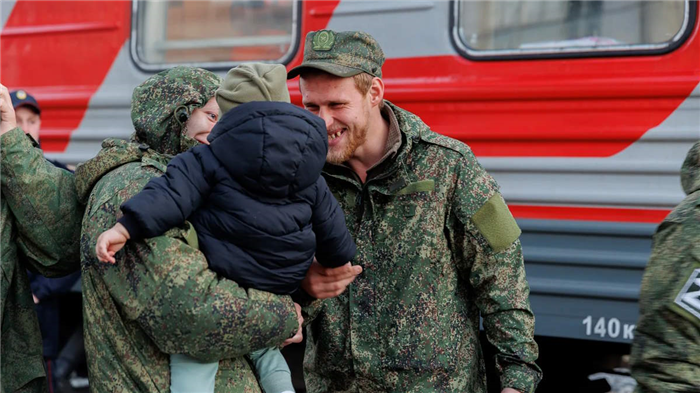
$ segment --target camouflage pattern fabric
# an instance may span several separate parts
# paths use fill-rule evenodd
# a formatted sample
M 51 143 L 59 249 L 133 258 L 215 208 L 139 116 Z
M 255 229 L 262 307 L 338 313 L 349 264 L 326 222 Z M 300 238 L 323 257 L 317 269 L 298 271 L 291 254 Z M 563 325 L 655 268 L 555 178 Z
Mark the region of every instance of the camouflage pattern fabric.
M 185 131 L 177 117 L 173 115 L 176 111 L 183 110 L 189 115 L 194 109 L 203 107 L 208 100 L 213 97 L 221 82 L 221 78 L 211 72 L 198 68 L 179 66 L 158 73 L 134 89 L 132 100 L 131 116 L 135 131 L 133 140 L 147 145 L 162 154 L 173 155 L 183 152 L 199 144 L 196 140 L 185 135 Z
M 308 392 L 460 392 L 481 393 L 487 391 L 484 361 L 479 341 L 479 315 L 483 315 L 483 324 L 488 338 L 498 351 L 496 360 L 502 386 L 533 393 L 542 375 L 535 363 L 539 350 L 534 340 L 534 318 L 529 305 L 529 293 L 517 229 L 485 236 L 473 218 L 486 205 L 506 211 L 487 215 L 512 229 L 514 221 L 501 199 L 496 182 L 487 174 L 466 145 L 432 132 L 418 117 L 387 102 L 397 119 L 403 138 L 398 154 L 371 169 L 364 185 L 349 167 L 328 165 L 323 172 L 330 188 L 345 211 L 347 225 L 357 243 L 358 253 L 352 263 L 364 267 L 363 273 L 338 297 L 312 303 L 305 308 L 306 316 L 314 321 L 307 326 L 308 341 L 304 367 Z
M 216 382 L 216 392 L 260 392 L 255 376 L 243 356 L 254 350 L 278 345 L 295 333 L 297 326 L 295 309 L 290 298 L 242 288 L 210 271 L 205 256 L 185 241 L 196 237 L 191 226 L 172 229 L 163 236 L 128 243 L 116 256 L 115 265 L 98 262 L 95 253 L 96 240 L 101 233 L 115 224 L 121 214 L 120 205 L 141 190 L 150 179 L 163 173 L 172 154 L 183 150 L 182 128 L 173 124 L 172 113 L 183 104 L 192 109 L 204 104 L 215 93 L 214 76 L 206 71 L 192 68 L 178 67 L 152 77 L 137 89 L 132 109 L 132 117 L 137 130 L 134 143 L 106 140 L 99 155 L 76 169 L 76 187 L 87 204 L 82 226 L 81 244 L 85 342 L 92 392 L 168 392 L 170 387 L 169 354 L 186 354 L 204 361 L 221 360 Z M 202 78 L 211 81 L 206 89 L 199 89 Z M 158 112 L 170 110 L 170 115 Z
M 357 31 L 337 32 L 330 30 L 322 30 L 315 32 L 309 32 L 306 37 L 302 64 L 289 71 L 287 78 L 291 79 L 297 76 L 306 69 L 318 69 L 340 77 L 350 77 L 365 72 L 376 77 L 382 78 L 381 68 L 385 60 L 384 53 L 375 39 L 367 33 Z
M 640 318 L 635 331 L 631 357 L 632 375 L 638 383 L 635 393 L 683 393 L 700 392 L 700 141 L 689 152 L 681 172 L 682 185 L 687 196 L 658 227 L 653 239 L 653 250 L 643 278 L 640 294 Z
M 148 150 L 147 146 L 123 140 L 108 138 L 102 142 L 101 148 L 96 157 L 84 163 L 79 164 L 75 172 L 77 177 L 76 188 L 78 196 L 83 204 L 87 204 L 90 193 L 102 174 L 110 173 L 108 172 L 130 162 L 141 161 Z
M 0 196 L 0 244 L 2 273 L 0 318 L 2 326 L 2 334 L 0 344 L 2 352 L 0 374 L 2 378 L 0 392 L 44 392 L 48 390 L 43 360 L 41 336 L 26 269 L 30 269 L 49 277 L 61 276 L 79 269 L 78 244 L 82 208 L 77 202 L 72 173 L 55 167 L 45 159 L 41 151 L 33 146 L 31 140 L 21 129 L 17 128 L 1 136 L 1 174 L 2 192 Z

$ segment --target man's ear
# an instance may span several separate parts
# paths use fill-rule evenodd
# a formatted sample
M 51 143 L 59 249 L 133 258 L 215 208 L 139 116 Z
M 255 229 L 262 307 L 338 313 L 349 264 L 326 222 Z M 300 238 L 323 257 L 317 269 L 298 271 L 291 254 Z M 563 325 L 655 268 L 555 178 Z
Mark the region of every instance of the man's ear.
M 372 81 L 372 84 L 368 93 L 370 97 L 370 103 L 373 107 L 379 105 L 383 100 L 384 90 L 384 86 L 383 81 L 379 78 L 375 77 Z

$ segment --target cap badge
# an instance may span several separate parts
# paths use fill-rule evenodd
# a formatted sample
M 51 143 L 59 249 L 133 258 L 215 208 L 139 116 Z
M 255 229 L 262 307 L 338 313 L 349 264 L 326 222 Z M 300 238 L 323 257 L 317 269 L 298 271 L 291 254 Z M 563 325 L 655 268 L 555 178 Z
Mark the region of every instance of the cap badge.
M 18 92 L 17 90 L 16 96 L 18 99 L 23 100 L 27 98 L 27 95 L 25 91 L 21 90 L 19 90 Z
M 334 43 L 335 37 L 334 31 L 323 30 L 316 33 L 313 38 L 312 43 L 312 49 L 318 51 L 329 51 L 332 47 Z

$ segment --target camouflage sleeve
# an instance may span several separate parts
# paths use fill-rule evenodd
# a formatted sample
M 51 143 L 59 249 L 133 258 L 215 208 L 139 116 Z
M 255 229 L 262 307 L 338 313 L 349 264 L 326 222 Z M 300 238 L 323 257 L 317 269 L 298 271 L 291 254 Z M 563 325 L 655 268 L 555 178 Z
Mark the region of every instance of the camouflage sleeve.
M 520 231 L 497 189 L 496 183 L 471 156 L 458 172 L 457 181 L 448 231 L 455 255 L 455 259 L 462 277 L 473 289 L 476 303 L 480 310 L 487 339 L 496 347 L 496 367 L 500 375 L 502 389 L 509 387 L 525 393 L 533 393 L 541 377 L 541 371 L 535 362 L 538 356 L 538 347 L 534 339 L 534 317 L 529 304 L 529 287 L 526 279 L 521 246 L 518 238 Z
M 118 255 L 115 265 L 97 262 L 94 247 L 98 235 L 115 223 L 120 213 L 119 206 L 140 190 L 152 175 L 145 175 L 138 178 L 124 178 L 128 186 L 109 189 L 105 185 L 121 175 L 104 178 L 95 187 L 83 225 L 82 249 L 84 269 L 93 269 L 102 279 L 113 301 L 118 304 L 125 318 L 137 321 L 144 331 L 163 352 L 171 354 L 182 353 L 206 361 L 240 357 L 254 350 L 278 345 L 295 333 L 298 327 L 295 309 L 289 296 L 278 296 L 252 289 L 244 290 L 233 281 L 225 279 L 210 270 L 203 254 L 182 240 L 191 237 L 192 228 L 174 228 L 162 236 L 128 243 Z
M 325 299 L 317 299 L 307 294 L 303 289 L 299 288 L 299 290 L 292 294 L 292 299 L 302 307 L 303 327 L 305 327 L 310 324 L 318 316 L 322 309 Z
M 640 318 L 636 329 L 632 347 L 631 366 L 632 375 L 638 383 L 637 392 L 697 392 L 700 385 L 700 248 L 697 241 L 700 236 L 700 221 L 696 221 L 695 228 L 691 228 L 690 223 L 678 224 L 662 223 L 654 237 L 654 245 L 651 257 L 644 274 L 640 292 Z
M 61 276 L 79 269 L 79 237 L 83 208 L 78 202 L 72 173 L 56 167 L 45 159 L 41 150 L 34 147 L 31 141 L 20 128 L 16 128 L 1 136 L 1 174 L 2 194 L 16 219 L 18 231 L 17 247 L 28 257 L 31 268 L 46 276 Z

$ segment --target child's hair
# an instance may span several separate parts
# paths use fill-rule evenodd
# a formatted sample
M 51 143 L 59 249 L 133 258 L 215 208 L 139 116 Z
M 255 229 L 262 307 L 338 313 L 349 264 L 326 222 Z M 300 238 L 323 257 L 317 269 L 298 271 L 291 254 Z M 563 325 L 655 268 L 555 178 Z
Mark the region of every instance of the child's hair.
M 216 92 L 216 99 L 222 115 L 241 104 L 256 101 L 269 101 L 290 102 L 290 97 L 287 86 L 287 73 L 285 67 L 279 64 L 253 63 L 245 63 L 231 69 L 227 74 L 220 87 Z

